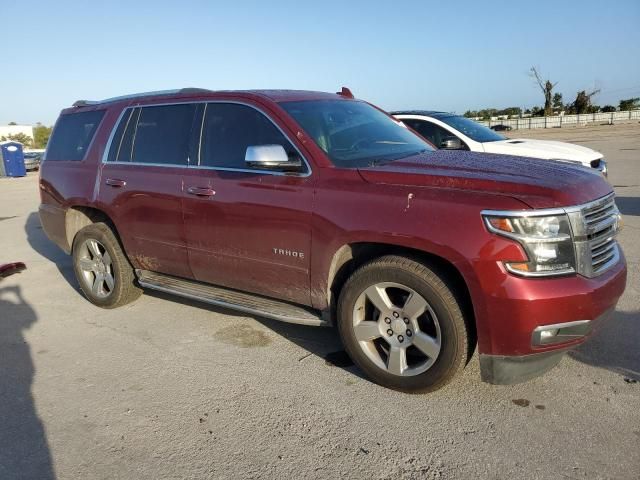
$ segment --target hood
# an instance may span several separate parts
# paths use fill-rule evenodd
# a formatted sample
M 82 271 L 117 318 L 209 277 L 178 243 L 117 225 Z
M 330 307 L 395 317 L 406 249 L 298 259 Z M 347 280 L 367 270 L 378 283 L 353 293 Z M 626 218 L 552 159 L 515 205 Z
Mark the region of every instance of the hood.
M 485 152 L 489 153 L 504 154 L 544 159 L 554 159 L 580 161 L 584 166 L 590 166 L 590 161 L 602 158 L 602 154 L 589 148 L 564 142 L 555 141 L 524 139 L 509 139 L 505 140 L 492 142 L 486 142 L 482 144 Z
M 565 163 L 528 158 L 503 155 L 495 155 L 471 152 L 438 150 L 421 154 L 374 167 L 359 168 L 359 171 L 364 180 L 370 183 L 456 189 L 506 195 L 522 201 L 532 208 L 550 208 L 570 206 L 585 203 L 607 195 L 612 191 L 611 187 L 597 171 Z

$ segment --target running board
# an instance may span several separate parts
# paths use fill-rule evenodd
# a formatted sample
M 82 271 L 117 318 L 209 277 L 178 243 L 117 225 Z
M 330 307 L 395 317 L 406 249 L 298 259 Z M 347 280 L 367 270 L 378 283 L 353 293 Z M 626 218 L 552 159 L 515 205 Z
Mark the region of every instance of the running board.
M 258 316 L 290 323 L 314 326 L 330 326 L 330 322 L 322 317 L 320 313 L 308 308 L 274 299 L 189 280 L 144 270 L 136 270 L 139 285 L 143 287 L 164 292 Z

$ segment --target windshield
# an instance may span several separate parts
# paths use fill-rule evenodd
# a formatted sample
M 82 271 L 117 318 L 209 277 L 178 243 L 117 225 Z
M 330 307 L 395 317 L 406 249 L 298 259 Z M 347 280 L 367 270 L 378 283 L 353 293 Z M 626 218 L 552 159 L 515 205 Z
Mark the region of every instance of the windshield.
M 477 122 L 462 116 L 450 116 L 442 117 L 438 116 L 437 119 L 447 124 L 473 140 L 479 142 L 489 142 L 505 140 L 506 138 L 487 127 Z
M 345 167 L 360 167 L 377 165 L 434 149 L 428 143 L 380 111 L 365 102 L 338 100 L 286 102 L 280 104 L 302 127 L 305 131 L 328 156 L 335 165 Z

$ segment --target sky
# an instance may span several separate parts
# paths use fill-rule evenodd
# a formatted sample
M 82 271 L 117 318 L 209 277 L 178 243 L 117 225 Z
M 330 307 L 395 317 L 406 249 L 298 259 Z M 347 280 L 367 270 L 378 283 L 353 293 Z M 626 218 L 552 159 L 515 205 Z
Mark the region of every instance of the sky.
M 347 85 L 356 96 L 386 109 L 432 109 L 461 112 L 483 108 L 528 107 L 543 104 L 542 94 L 527 73 L 533 65 L 557 85 L 555 90 L 563 94 L 565 102 L 572 101 L 579 90 L 602 89 L 593 103 L 617 105 L 620 99 L 640 96 L 640 0 L 578 1 L 373 1 L 204 1 L 39 1 L 0 0 L 2 23 L 3 72 L 0 76 L 0 125 L 8 122 L 53 124 L 60 110 L 78 99 L 99 99 L 137 92 L 186 87 L 218 89 L 288 88 L 334 92 Z

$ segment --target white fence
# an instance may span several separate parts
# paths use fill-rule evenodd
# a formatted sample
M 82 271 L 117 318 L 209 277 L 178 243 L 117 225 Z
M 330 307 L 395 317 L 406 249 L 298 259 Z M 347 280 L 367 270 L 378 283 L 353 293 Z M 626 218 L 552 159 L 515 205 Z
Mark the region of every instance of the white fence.
M 487 126 L 502 125 L 509 126 L 515 129 L 556 128 L 568 126 L 576 126 L 585 125 L 591 123 L 612 123 L 636 120 L 640 120 L 640 110 L 633 110 L 631 111 L 625 111 L 602 113 L 542 117 L 515 118 L 500 120 L 491 120 L 478 122 Z

